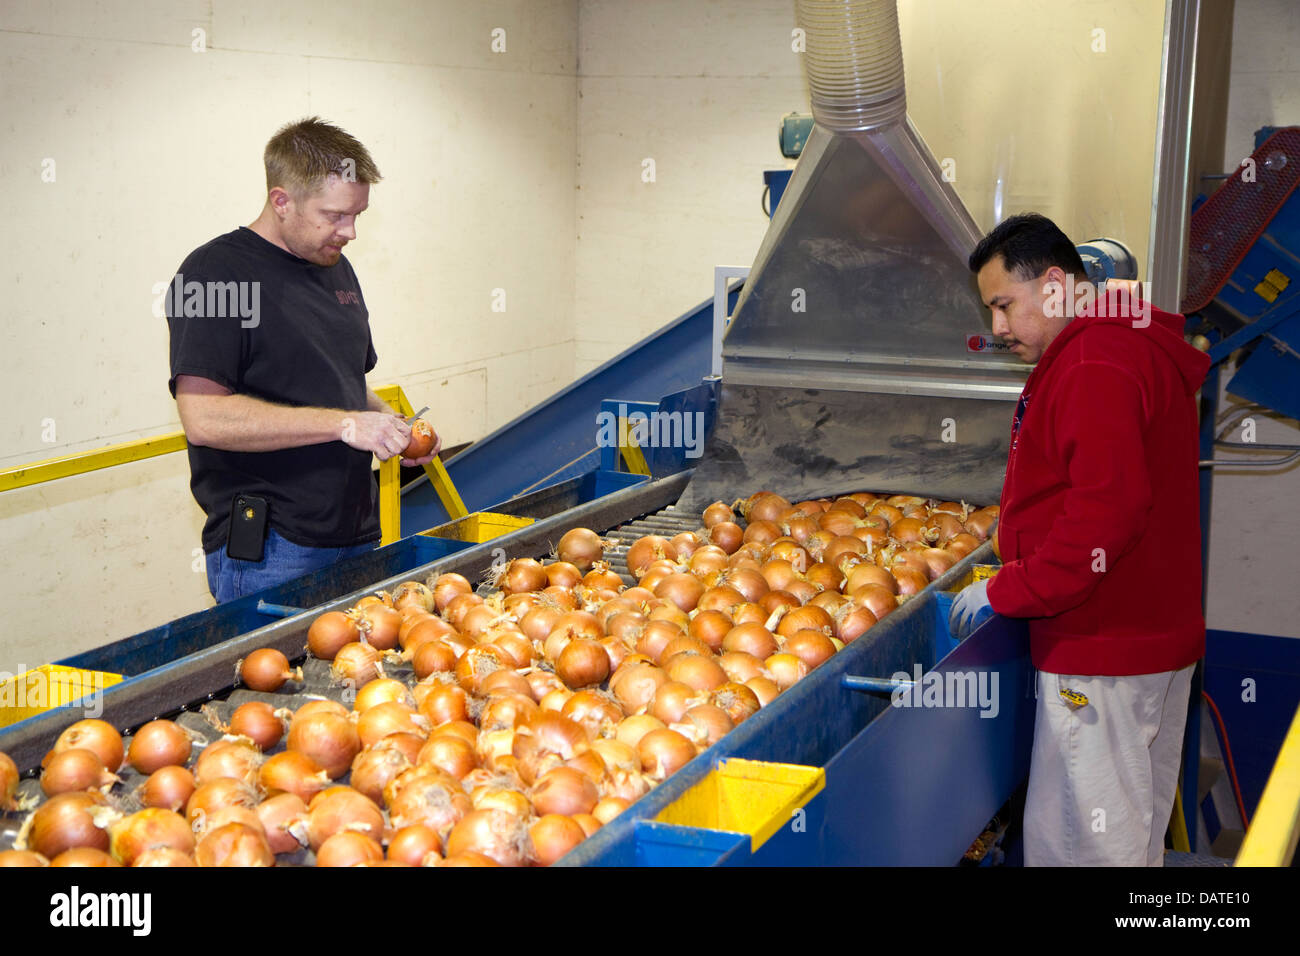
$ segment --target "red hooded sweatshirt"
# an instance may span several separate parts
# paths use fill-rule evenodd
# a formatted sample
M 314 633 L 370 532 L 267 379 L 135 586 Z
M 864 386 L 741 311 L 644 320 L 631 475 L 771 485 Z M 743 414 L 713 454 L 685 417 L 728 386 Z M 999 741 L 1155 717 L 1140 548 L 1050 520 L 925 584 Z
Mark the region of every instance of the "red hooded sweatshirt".
M 1027 380 L 1014 420 L 997 534 L 1004 564 L 986 592 L 996 613 L 1029 619 L 1032 661 L 1040 670 L 1060 674 L 1121 676 L 1178 670 L 1204 656 L 1205 628 L 1201 608 L 1202 582 L 1195 394 L 1208 370 L 1209 358 L 1183 341 L 1184 317 L 1149 308 L 1150 324 L 1101 306 L 1073 319 L 1051 343 Z

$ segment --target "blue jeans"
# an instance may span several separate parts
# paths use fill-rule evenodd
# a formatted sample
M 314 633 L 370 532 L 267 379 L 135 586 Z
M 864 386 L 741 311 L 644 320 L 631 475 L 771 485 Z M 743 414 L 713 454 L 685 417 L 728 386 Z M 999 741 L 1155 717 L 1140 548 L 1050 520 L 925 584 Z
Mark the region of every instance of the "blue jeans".
M 321 548 L 302 546 L 287 540 L 273 528 L 268 528 L 263 559 L 259 562 L 233 559 L 227 556 L 224 545 L 205 555 L 209 589 L 218 603 L 223 603 L 302 576 L 329 566 L 342 560 L 372 551 L 377 544 L 371 543 L 339 548 Z

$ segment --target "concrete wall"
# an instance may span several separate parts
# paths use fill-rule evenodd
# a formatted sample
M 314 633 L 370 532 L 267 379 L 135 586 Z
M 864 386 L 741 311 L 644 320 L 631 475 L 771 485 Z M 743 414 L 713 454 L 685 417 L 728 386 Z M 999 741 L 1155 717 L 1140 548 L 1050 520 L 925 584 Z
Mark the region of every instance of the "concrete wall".
M 2 265 L 7 308 L 0 346 L 8 360 L 0 434 L 0 468 L 179 429 L 168 391 L 167 325 L 151 314 L 154 283 L 167 281 L 191 248 L 255 218 L 265 198 L 261 149 L 280 124 L 314 113 L 339 123 L 367 145 L 384 176 L 348 250 L 368 301 L 379 361 L 370 382 L 402 384 L 413 402 L 433 406 L 431 416 L 448 443 L 475 439 L 572 379 L 577 0 L 397 0 L 367 5 L 231 0 L 70 0 L 58 4 L 0 4 L 0 87 L 5 120 L 0 156 L 6 211 Z M 0 669 L 34 666 L 151 627 L 210 604 L 201 562 L 193 560 L 203 516 L 189 494 L 185 456 L 174 456 L 0 495 L 0 577 L 6 612 L 0 632 Z M 492 311 L 494 289 L 505 289 L 506 312 Z M 492 51 L 494 28 L 504 29 L 504 52 Z

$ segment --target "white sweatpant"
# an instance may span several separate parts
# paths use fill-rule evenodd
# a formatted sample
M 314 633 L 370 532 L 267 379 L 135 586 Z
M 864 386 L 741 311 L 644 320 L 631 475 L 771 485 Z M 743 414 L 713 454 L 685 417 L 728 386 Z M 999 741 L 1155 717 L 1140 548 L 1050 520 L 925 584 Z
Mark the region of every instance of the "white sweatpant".
M 1117 677 L 1059 675 L 1040 671 L 1037 676 L 1036 722 L 1024 821 L 1025 866 L 1162 866 L 1165 835 L 1177 787 L 1193 664 L 1181 670 L 1154 674 Z M 1076 709 L 1059 694 L 1066 688 L 1086 695 L 1088 703 Z

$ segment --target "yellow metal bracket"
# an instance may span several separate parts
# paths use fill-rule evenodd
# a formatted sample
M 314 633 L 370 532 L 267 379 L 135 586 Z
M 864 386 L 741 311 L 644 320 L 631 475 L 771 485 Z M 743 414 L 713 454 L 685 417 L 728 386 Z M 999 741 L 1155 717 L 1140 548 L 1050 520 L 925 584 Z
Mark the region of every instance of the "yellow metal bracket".
M 398 457 L 379 463 L 381 545 L 390 544 L 400 539 L 400 463 Z M 466 517 L 469 512 L 440 459 L 436 458 L 424 466 L 431 483 L 448 514 L 453 519 Z M 389 385 L 375 388 L 375 393 L 395 410 L 407 418 L 416 412 L 399 385 Z
M 1293 859 L 1300 836 L 1300 709 L 1298 709 L 1289 729 L 1235 861 L 1235 866 L 1255 866 L 1288 867 Z
M 619 429 L 619 451 L 630 473 L 649 476 L 651 473 L 641 448 L 630 439 L 627 417 L 620 416 L 618 421 Z

